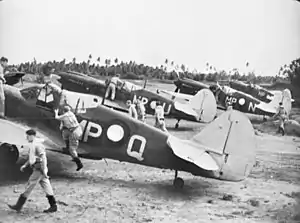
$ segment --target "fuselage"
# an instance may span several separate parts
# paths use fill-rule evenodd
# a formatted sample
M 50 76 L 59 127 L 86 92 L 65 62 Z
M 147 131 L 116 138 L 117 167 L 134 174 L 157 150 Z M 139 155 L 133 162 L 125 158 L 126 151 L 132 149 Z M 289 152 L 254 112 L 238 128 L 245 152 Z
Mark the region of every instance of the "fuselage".
M 231 173 L 234 170 L 218 171 L 208 171 L 190 162 L 184 160 L 175 155 L 167 143 L 168 135 L 159 130 L 131 118 L 127 115 L 110 109 L 104 106 L 99 106 L 95 108 L 87 108 L 84 113 L 77 113 L 76 115 L 83 130 L 83 134 L 80 143 L 78 153 L 83 155 L 87 155 L 96 159 L 108 158 L 116 160 L 129 162 L 149 166 L 189 172 L 195 175 L 233 181 L 238 181 L 243 179 L 247 176 L 237 176 Z M 52 140 L 63 146 L 59 128 L 60 121 L 54 119 L 53 109 L 58 107 L 57 95 L 53 95 L 54 101 L 47 102 L 48 95 L 43 102 L 39 98 L 40 88 L 36 87 L 27 88 L 20 91 L 17 89 L 9 86 L 5 86 L 6 106 L 6 114 L 9 119 L 19 121 L 37 129 Z M 221 167 L 224 160 L 223 155 L 211 153 L 209 154 L 218 162 Z

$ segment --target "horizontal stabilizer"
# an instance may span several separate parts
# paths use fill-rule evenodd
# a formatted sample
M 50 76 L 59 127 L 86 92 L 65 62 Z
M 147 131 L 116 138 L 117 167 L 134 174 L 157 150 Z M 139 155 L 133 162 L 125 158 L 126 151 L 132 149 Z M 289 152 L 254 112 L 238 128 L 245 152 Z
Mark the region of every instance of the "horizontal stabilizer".
M 201 148 L 197 148 L 187 144 L 183 141 L 175 137 L 170 135 L 168 138 L 167 142 L 168 144 L 171 148 L 176 156 L 180 157 L 180 158 L 190 162 L 193 163 L 201 168 L 206 170 L 210 170 L 214 171 L 219 169 L 219 167 L 216 162 L 205 150 Z

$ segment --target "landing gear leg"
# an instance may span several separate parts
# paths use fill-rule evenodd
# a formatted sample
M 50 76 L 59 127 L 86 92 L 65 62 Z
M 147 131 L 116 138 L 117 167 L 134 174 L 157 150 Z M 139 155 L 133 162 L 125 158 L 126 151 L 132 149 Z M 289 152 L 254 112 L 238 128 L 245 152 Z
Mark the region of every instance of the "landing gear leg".
M 179 171 L 175 170 L 175 177 L 173 183 L 173 187 L 174 185 L 175 189 L 182 189 L 184 185 L 184 180 L 182 178 L 178 177 L 178 172 Z
M 175 129 L 178 129 L 180 120 L 177 120 L 177 123 L 175 125 Z

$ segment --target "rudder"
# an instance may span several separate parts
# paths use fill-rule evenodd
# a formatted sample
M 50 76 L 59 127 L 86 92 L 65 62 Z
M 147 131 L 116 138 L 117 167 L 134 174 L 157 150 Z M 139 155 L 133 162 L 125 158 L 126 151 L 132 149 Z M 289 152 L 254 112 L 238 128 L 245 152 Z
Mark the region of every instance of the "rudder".
M 208 89 L 203 89 L 199 91 L 198 90 L 197 94 L 190 99 L 189 104 L 197 113 L 198 117 L 196 118 L 200 121 L 205 122 L 205 123 L 210 122 L 213 120 L 217 113 L 217 105 L 216 100 L 212 92 Z
M 220 167 L 220 170 L 215 172 L 214 177 L 223 180 L 238 181 L 242 180 L 248 176 L 254 165 L 257 145 L 253 127 L 246 115 L 236 110 L 231 110 L 224 113 L 214 121 L 208 125 L 198 134 L 190 140 L 195 143 L 199 144 L 207 148 L 207 150 L 215 159 Z

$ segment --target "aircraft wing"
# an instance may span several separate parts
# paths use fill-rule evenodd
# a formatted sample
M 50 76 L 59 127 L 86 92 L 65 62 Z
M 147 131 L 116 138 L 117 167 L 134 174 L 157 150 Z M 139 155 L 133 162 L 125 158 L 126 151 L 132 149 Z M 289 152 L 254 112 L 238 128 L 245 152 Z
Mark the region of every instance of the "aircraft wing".
M 175 137 L 170 135 L 168 138 L 167 143 L 170 147 L 176 156 L 189 162 L 193 163 L 199 167 L 206 170 L 217 170 L 220 168 L 219 167 L 215 160 L 206 152 L 204 148 L 196 147 L 193 146 L 186 143 L 186 142 Z

